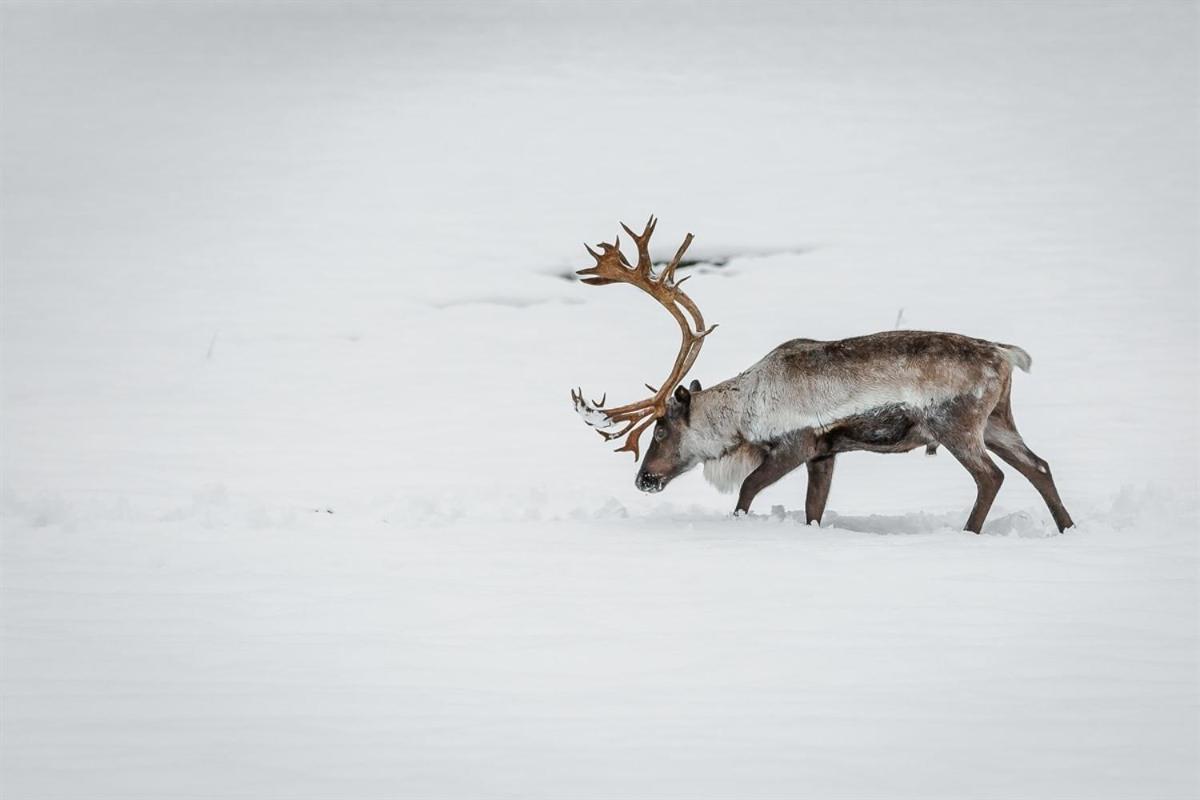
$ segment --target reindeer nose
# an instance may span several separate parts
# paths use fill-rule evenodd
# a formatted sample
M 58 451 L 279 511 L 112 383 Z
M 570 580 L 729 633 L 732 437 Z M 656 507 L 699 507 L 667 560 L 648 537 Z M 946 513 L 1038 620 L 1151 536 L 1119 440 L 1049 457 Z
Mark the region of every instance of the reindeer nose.
M 635 481 L 636 487 L 641 491 L 651 493 L 661 491 L 663 487 L 663 481 L 662 476 L 639 471 Z

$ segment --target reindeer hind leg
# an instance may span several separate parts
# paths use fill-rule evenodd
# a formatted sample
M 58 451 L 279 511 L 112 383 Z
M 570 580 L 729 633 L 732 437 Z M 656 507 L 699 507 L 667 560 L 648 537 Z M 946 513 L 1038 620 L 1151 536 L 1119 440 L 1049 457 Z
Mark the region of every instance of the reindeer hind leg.
M 979 414 L 979 406 L 971 408 L 959 408 L 938 420 L 931 420 L 930 429 L 937 441 L 948 450 L 971 475 L 977 485 L 977 497 L 964 529 L 979 534 L 1004 479 L 1004 474 L 987 453 L 984 443 L 983 430 L 986 418 Z
M 1043 498 L 1060 532 L 1074 526 L 1074 522 L 1061 501 L 1048 464 L 1029 449 L 1013 423 L 1011 413 L 1003 414 L 993 414 L 989 419 L 984 434 L 986 447 L 1019 472 L 1030 482 Z

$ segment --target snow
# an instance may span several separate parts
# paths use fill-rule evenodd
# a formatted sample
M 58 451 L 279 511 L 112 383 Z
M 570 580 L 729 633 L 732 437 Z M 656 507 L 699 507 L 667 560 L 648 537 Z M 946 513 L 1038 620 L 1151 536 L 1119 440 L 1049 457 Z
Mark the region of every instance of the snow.
M 614 422 L 599 408 L 604 404 L 586 400 L 580 393 L 572 399 L 576 412 L 584 423 L 591 427 L 602 429 L 613 428 Z
M 0 791 L 6 798 L 127 797 L 1195 797 L 1198 708 L 1196 37 L 1188 5 L 849 4 L 719 6 L 451 5 L 6 5 L 3 12 L 2 585 L 3 662 Z M 1030 447 L 1048 461 L 1078 528 L 1060 537 L 1035 491 L 1011 469 L 981 537 L 961 532 L 975 487 L 950 454 L 840 457 L 823 527 L 803 525 L 804 470 L 765 490 L 746 519 L 695 470 L 655 496 L 635 491 L 635 465 L 579 422 L 568 389 L 581 384 L 615 405 L 635 399 L 669 367 L 679 332 L 661 309 L 629 287 L 590 287 L 562 277 L 591 262 L 577 242 L 603 239 L 657 213 L 654 257 L 669 256 L 689 230 L 709 265 L 686 285 L 709 322 L 719 322 L 690 375 L 708 386 L 738 373 L 789 337 L 840 338 L 903 325 L 1018 344 L 1038 366 L 1013 378 L 1014 417 Z

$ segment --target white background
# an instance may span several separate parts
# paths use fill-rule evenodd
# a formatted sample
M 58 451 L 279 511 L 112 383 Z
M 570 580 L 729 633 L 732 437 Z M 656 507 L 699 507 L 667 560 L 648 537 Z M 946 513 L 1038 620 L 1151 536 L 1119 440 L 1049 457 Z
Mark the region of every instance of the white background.
M 6 797 L 1190 797 L 1197 791 L 1197 52 L 1195 7 L 1189 3 L 393 4 L 61 3 L 3 6 L 3 790 Z M 1014 377 L 1014 414 L 1030 446 L 1050 463 L 1078 529 L 1058 537 L 1035 491 L 1010 471 L 983 537 L 960 533 L 975 487 L 951 457 L 853 455 L 840 459 L 825 528 L 802 526 L 803 470 L 759 496 L 754 519 L 729 520 L 732 501 L 690 474 L 655 497 L 636 493 L 629 456 L 616 456 L 571 413 L 569 387 L 623 402 L 667 373 L 678 335 L 663 312 L 630 289 L 585 287 L 561 276 L 591 263 L 581 247 L 659 214 L 656 252 L 666 256 L 692 230 L 695 256 L 731 259 L 687 284 L 708 319 L 720 323 L 691 374 L 707 385 L 734 375 L 788 337 L 843 338 L 902 325 L 1014 342 L 1034 355 L 1033 374 Z

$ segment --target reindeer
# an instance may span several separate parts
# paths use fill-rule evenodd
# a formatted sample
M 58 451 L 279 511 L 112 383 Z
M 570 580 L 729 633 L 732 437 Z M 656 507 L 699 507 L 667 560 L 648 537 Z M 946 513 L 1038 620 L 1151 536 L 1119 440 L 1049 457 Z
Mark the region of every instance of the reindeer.
M 1012 367 L 1028 372 L 1032 361 L 1022 348 L 945 332 L 891 331 L 836 341 L 796 339 L 783 343 L 739 375 L 705 390 L 694 379 L 686 389 L 681 383 L 716 325 L 707 328 L 698 306 L 678 287 L 688 278 L 675 281 L 676 270 L 693 237 L 689 232 L 671 261 L 657 273 L 647 249 L 657 221 L 652 215 L 640 235 L 620 224 L 637 246 L 637 265 L 631 265 L 620 249 L 620 240 L 586 248 L 597 264 L 578 271 L 587 285 L 628 284 L 646 292 L 674 317 L 683 336 L 671 373 L 650 398 L 612 408 L 604 408 L 607 395 L 598 402 L 585 400 L 582 390 L 571 391 L 576 412 L 607 441 L 626 437 L 616 452 L 630 452 L 638 460 L 640 435 L 653 424 L 652 440 L 634 483 L 643 492 L 659 492 L 677 477 L 702 463 L 704 477 L 723 491 L 739 490 L 734 515 L 748 514 L 756 494 L 803 464 L 808 469 L 806 520 L 820 523 L 831 485 L 836 455 L 847 451 L 906 452 L 923 445 L 932 453 L 940 443 L 974 478 L 978 493 L 964 530 L 979 533 L 1005 476 L 987 453 L 989 449 L 1030 481 L 1044 499 L 1060 532 L 1074 525 L 1061 501 L 1048 464 L 1029 449 L 1015 426 L 1010 401 Z

